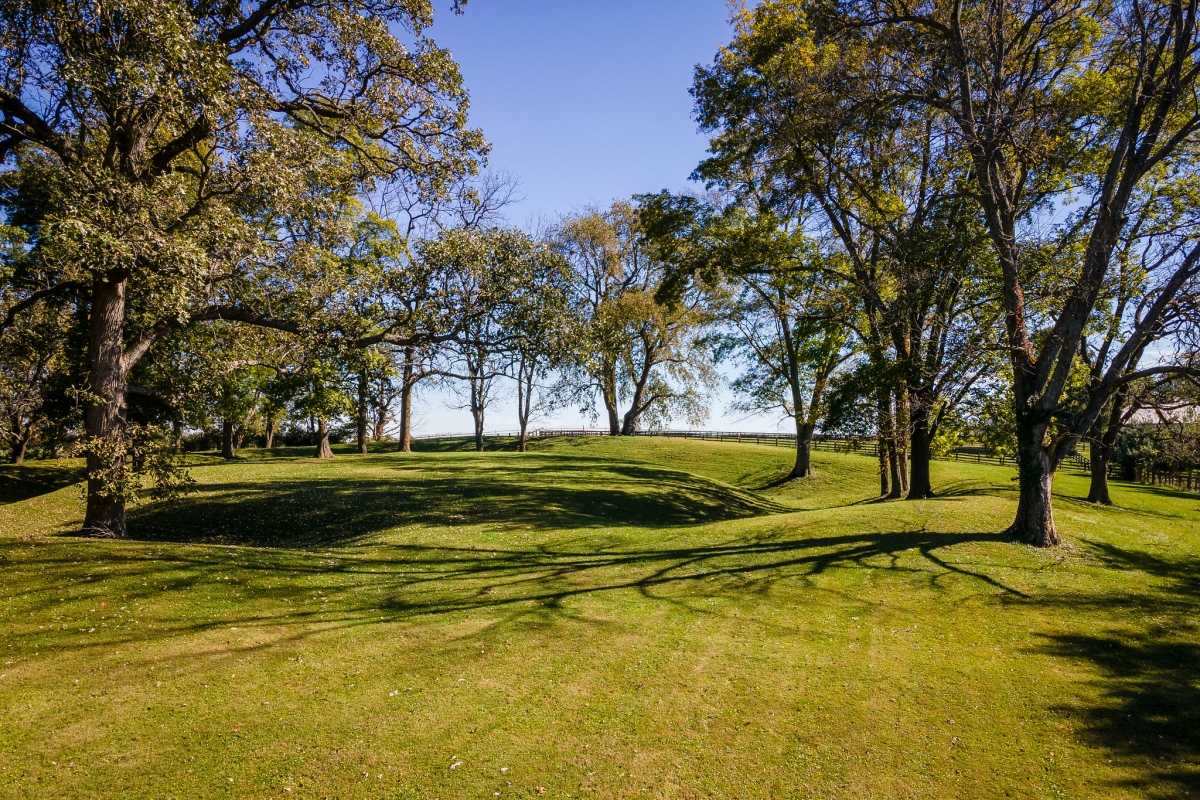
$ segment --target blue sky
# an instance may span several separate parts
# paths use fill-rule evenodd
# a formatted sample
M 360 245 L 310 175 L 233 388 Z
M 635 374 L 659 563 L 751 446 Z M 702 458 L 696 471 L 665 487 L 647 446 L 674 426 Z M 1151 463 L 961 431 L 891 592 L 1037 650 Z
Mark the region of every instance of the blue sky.
M 687 177 L 705 153 L 705 138 L 696 131 L 689 90 L 695 64 L 710 62 L 720 45 L 730 38 L 726 0 L 470 0 L 463 15 L 453 16 L 443 0 L 430 35 L 460 63 L 471 101 L 472 124 L 481 128 L 492 146 L 491 167 L 513 173 L 520 181 L 524 202 L 509 212 L 515 224 L 642 192 L 687 187 Z
M 689 92 L 696 63 L 708 63 L 731 35 L 726 0 L 471 0 L 460 17 L 449 12 L 449 0 L 437 0 L 440 13 L 429 35 L 457 59 L 471 98 L 471 121 L 493 145 L 489 167 L 515 175 L 523 201 L 507 210 L 512 223 L 525 227 L 592 204 L 600 205 L 637 193 L 688 188 L 688 176 L 705 154 L 706 138 L 696 130 Z M 419 393 L 414 433 L 466 432 L 472 428 L 469 412 L 450 407 L 454 401 L 446 392 L 427 388 Z M 750 419 L 723 414 L 730 397 L 724 392 L 715 401 L 709 428 L 774 430 L 775 419 Z M 514 403 L 501 397 L 487 413 L 486 428 L 495 431 L 517 428 Z M 569 408 L 539 421 L 543 427 L 575 427 L 592 423 Z

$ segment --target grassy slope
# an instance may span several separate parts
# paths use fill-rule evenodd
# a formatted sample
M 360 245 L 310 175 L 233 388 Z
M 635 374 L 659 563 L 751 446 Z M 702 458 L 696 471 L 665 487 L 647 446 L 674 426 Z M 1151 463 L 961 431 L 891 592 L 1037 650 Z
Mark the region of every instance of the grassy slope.
M 481 797 L 564 796 L 633 797 L 1173 797 L 1200 794 L 1200 545 L 1198 501 L 1147 488 L 1117 487 L 1118 511 L 1087 506 L 1082 477 L 1060 476 L 1057 517 L 1071 544 L 1052 554 L 1014 545 L 998 535 L 1014 509 L 1010 469 L 936 463 L 936 501 L 873 503 L 874 463 L 863 457 L 818 454 L 814 480 L 764 490 L 788 465 L 787 450 L 738 444 L 647 440 L 559 440 L 529 454 L 437 452 L 342 457 L 327 463 L 287 454 L 196 467 L 202 491 L 176 506 L 145 505 L 130 518 L 142 541 L 108 542 L 63 538 L 80 513 L 77 467 L 0 468 L 0 570 L 0 797 Z

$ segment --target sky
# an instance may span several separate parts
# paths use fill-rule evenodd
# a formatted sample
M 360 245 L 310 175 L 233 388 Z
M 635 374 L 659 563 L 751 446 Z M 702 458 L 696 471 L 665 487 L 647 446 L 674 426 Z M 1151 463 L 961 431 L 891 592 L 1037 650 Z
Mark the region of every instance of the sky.
M 604 205 L 636 193 L 690 188 L 688 176 L 706 154 L 706 139 L 693 122 L 690 89 L 695 65 L 710 63 L 720 46 L 731 38 L 727 0 L 470 0 L 462 16 L 450 13 L 448 0 L 440 0 L 430 36 L 455 56 L 471 99 L 471 124 L 481 129 L 492 146 L 488 168 L 512 174 L 518 180 L 520 201 L 506 211 L 512 223 L 527 228 L 591 204 Z M 419 394 L 414 434 L 469 432 L 472 423 L 468 411 L 446 407 L 454 398 L 427 388 Z M 730 399 L 726 391 L 716 399 L 707 428 L 737 430 L 774 430 L 777 421 L 724 413 Z M 514 403 L 503 397 L 486 414 L 488 431 L 512 431 L 518 426 Z M 572 410 L 562 410 L 535 423 L 541 427 L 590 427 L 593 421 Z

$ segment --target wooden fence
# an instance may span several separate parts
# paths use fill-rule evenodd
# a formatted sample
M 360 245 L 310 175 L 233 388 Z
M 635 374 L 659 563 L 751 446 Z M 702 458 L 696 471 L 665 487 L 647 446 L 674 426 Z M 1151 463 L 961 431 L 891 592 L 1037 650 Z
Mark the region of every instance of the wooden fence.
M 678 438 L 737 442 L 776 446 L 794 446 L 797 435 L 789 433 L 690 430 L 646 430 L 635 432 L 635 436 Z M 841 453 L 850 453 L 876 457 L 878 453 L 878 441 L 873 438 L 852 439 L 821 436 L 814 436 L 811 446 L 813 450 Z M 960 447 L 941 459 L 959 462 L 1012 466 L 1015 462 L 1013 458 L 995 454 L 983 447 Z M 608 436 L 610 431 L 603 429 L 541 429 L 530 432 L 531 437 L 580 436 Z M 1087 461 L 1077 456 L 1086 469 Z

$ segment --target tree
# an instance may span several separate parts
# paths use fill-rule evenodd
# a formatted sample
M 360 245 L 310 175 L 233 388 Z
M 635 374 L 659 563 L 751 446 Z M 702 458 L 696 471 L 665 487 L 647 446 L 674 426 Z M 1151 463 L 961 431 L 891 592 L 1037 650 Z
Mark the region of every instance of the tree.
M 515 382 L 519 427 L 518 450 L 525 453 L 527 449 L 529 424 L 536 409 L 544 404 L 543 384 L 552 372 L 566 366 L 578 336 L 578 329 L 570 310 L 570 268 L 548 243 L 532 243 L 512 287 L 508 324 L 511 340 L 506 373 Z
M 953 144 L 950 126 L 925 110 L 889 109 L 873 114 L 847 113 L 838 74 L 846 68 L 827 53 L 812 53 L 805 48 L 803 16 L 789 4 L 773 3 L 742 15 L 737 39 L 710 68 L 698 70 L 693 90 L 702 127 L 712 132 L 712 156 L 699 166 L 695 176 L 757 204 L 811 210 L 800 224 L 834 257 L 825 259 L 831 280 L 848 288 L 858 312 L 843 317 L 856 331 L 870 362 L 871 382 L 858 384 L 876 393 L 877 429 L 886 465 L 885 495 L 918 499 L 934 495 L 929 476 L 930 453 L 941 422 L 981 373 L 987 349 L 989 299 L 980 275 L 989 265 L 977 213 L 963 200 L 962 183 L 968 164 Z
M 954 146 L 969 157 L 966 188 L 981 211 L 997 270 L 991 283 L 1002 300 L 1015 403 L 1020 494 L 1011 534 L 1034 545 L 1053 546 L 1059 541 L 1051 509 L 1052 473 L 1092 424 L 1107 400 L 1096 394 L 1069 428 L 1056 433 L 1052 426 L 1086 326 L 1105 281 L 1135 190 L 1157 168 L 1189 169 L 1187 160 L 1200 124 L 1193 91 L 1197 77 L 1195 2 L 1156 5 L 1059 2 L 970 2 L 909 4 L 877 0 L 863 4 L 835 6 L 790 2 L 765 3 L 739 17 L 739 41 L 710 73 L 706 87 L 729 93 L 756 81 L 762 67 L 797 78 L 784 101 L 818 100 L 812 114 L 820 120 L 863 119 L 897 113 L 947 121 Z M 1030 306 L 1026 291 L 1040 279 L 1029 243 L 1058 201 L 1075 193 L 1084 194 L 1086 245 L 1073 274 L 1062 276 L 1061 294 Z M 1111 384 L 1157 321 L 1152 313 L 1107 370 L 1104 384 Z M 746 115 L 761 121 L 754 99 L 742 105 Z M 742 59 L 752 62 L 750 70 L 720 68 Z
M 659 296 L 672 299 L 693 282 L 705 290 L 716 317 L 730 328 L 728 333 L 716 335 L 718 357 L 735 359 L 746 369 L 732 384 L 741 399 L 736 407 L 753 412 L 780 410 L 795 422 L 796 460 L 788 478 L 807 477 L 811 471 L 811 442 L 818 423 L 824 413 L 826 392 L 834 372 L 851 354 L 847 286 L 825 263 L 817 243 L 804 234 L 802 219 L 786 200 L 775 204 L 779 211 L 766 208 L 760 193 L 720 209 L 694 197 L 674 197 L 666 192 L 642 198 L 641 220 L 647 243 L 657 259 L 672 266 Z
M 89 306 L 87 432 L 89 481 L 84 529 L 102 535 L 125 536 L 123 493 L 103 490 L 126 476 L 123 409 L 129 373 L 165 333 L 182 325 L 217 318 L 296 328 L 271 314 L 268 268 L 282 266 L 267 255 L 274 240 L 263 230 L 266 218 L 321 199 L 307 192 L 317 174 L 336 201 L 381 179 L 410 179 L 437 191 L 447 177 L 470 172 L 484 145 L 478 133 L 465 128 L 466 102 L 455 63 L 423 34 L 431 19 L 430 4 L 416 0 L 331 5 L 307 2 L 223 3 L 204 5 L 127 0 L 95 8 L 18 0 L 0 9 L 0 54 L 6 66 L 0 86 L 0 158 L 8 169 L 0 179 L 9 213 L 20 204 L 11 198 L 38 196 L 39 216 L 20 221 L 43 268 L 22 282 L 23 298 L 11 308 L 21 312 L 50 297 L 73 296 Z
M 633 435 L 646 420 L 668 418 L 682 413 L 694 419 L 703 415 L 700 392 L 712 382 L 711 363 L 701 335 L 708 320 L 694 293 L 664 304 L 655 297 L 667 274 L 664 265 L 654 260 L 644 247 L 637 209 L 628 202 L 615 202 L 607 211 L 591 210 L 562 220 L 553 237 L 556 248 L 571 266 L 571 307 L 583 326 L 573 363 L 580 395 L 600 398 L 612 435 Z

